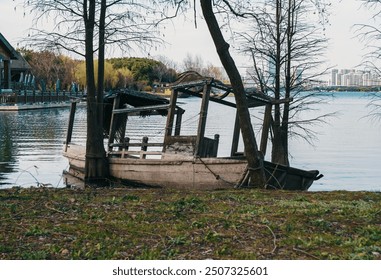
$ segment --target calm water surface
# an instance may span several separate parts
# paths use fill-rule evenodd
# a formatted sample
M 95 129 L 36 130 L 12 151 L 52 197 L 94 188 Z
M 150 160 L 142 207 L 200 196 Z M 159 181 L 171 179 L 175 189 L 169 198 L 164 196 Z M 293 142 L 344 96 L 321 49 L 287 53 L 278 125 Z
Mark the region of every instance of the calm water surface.
M 326 97 L 327 103 L 316 107 L 313 111 L 304 112 L 301 118 L 310 118 L 326 113 L 337 112 L 336 117 L 328 119 L 328 123 L 313 128 L 317 133 L 318 138 L 313 146 L 299 139 L 291 139 L 290 144 L 291 162 L 293 166 L 305 169 L 317 169 L 324 174 L 323 178 L 313 184 L 310 190 L 314 191 L 325 190 L 358 190 L 381 191 L 381 122 L 375 122 L 366 117 L 369 111 L 366 106 L 370 100 L 360 93 L 339 93 L 334 97 Z M 69 108 L 44 110 L 11 112 L 0 112 L 0 188 L 12 187 L 16 185 L 28 187 L 37 183 L 51 184 L 55 187 L 63 187 L 62 171 L 68 168 L 68 161 L 62 157 L 62 148 L 66 133 L 69 112 Z M 211 102 L 207 126 L 207 136 L 212 137 L 216 133 L 220 134 L 219 156 L 226 156 L 230 154 L 231 136 L 234 125 L 234 110 Z M 157 116 L 143 118 L 131 117 L 128 122 L 127 134 L 133 141 L 147 135 L 152 142 L 161 141 L 164 133 L 165 118 Z M 195 134 L 198 123 L 199 102 L 198 98 L 181 99 L 181 105 L 186 111 L 183 117 L 182 134 Z M 85 139 L 86 116 L 84 108 L 77 110 L 73 142 L 84 143 Z M 252 113 L 255 130 L 260 130 L 260 122 L 257 118 L 262 113 L 256 110 Z M 239 147 L 242 151 L 242 142 Z

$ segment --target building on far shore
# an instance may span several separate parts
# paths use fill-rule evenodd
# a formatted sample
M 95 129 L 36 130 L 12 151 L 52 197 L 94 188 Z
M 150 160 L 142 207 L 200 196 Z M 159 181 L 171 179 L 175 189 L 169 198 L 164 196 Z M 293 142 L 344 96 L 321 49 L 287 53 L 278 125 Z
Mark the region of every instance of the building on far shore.
M 341 86 L 354 87 L 363 86 L 368 87 L 377 86 L 381 86 L 381 77 L 370 71 L 366 71 L 353 69 L 332 69 L 331 72 L 329 83 L 330 86 Z
M 0 91 L 4 89 L 5 90 L 13 89 L 17 83 L 23 83 L 25 78 L 30 75 L 31 67 L 25 59 L 15 50 L 0 32 Z

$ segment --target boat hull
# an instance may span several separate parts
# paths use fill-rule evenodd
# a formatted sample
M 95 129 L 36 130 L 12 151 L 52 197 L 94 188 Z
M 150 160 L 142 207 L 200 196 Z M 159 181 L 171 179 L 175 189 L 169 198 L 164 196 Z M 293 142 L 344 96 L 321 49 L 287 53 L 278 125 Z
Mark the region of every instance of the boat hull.
M 111 158 L 109 160 L 109 170 L 110 176 L 114 179 L 128 182 L 131 185 L 169 188 L 192 189 L 219 189 L 234 188 L 241 178 L 247 165 L 247 161 L 243 159 L 225 158 L 188 158 L 182 159 L 178 158 L 156 159 L 123 158 Z M 294 190 L 307 190 L 315 180 L 319 179 L 319 171 L 306 171 L 265 162 L 265 169 L 268 188 Z M 84 147 L 73 145 L 68 145 L 64 154 L 69 160 L 70 169 L 69 172 L 76 177 L 83 178 L 85 162 L 84 151 Z

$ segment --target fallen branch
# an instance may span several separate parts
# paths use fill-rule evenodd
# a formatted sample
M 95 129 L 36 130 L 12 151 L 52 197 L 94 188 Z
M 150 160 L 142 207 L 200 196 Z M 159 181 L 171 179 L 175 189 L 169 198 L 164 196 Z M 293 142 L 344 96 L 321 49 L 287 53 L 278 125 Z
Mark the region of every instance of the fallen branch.
M 47 209 L 63 214 L 67 214 L 64 212 L 49 206 L 48 203 L 45 203 L 44 205 Z
M 295 247 L 293 247 L 293 250 L 299 252 L 300 252 L 308 256 L 317 260 L 321 260 L 319 258 L 303 250 L 299 249 Z
M 269 229 L 271 233 L 273 236 L 273 241 L 274 247 L 272 251 L 271 250 L 271 254 L 274 254 L 275 250 L 276 252 L 277 247 L 276 243 L 277 239 L 276 236 L 272 230 L 268 225 L 262 225 Z

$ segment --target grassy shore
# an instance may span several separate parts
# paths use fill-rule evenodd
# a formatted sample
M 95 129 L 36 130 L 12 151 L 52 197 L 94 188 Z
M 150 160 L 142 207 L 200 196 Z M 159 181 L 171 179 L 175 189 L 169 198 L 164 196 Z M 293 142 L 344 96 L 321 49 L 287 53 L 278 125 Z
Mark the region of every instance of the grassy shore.
M 252 190 L 190 191 L 118 188 L 81 190 L 37 188 L 25 189 L 15 188 L 0 191 L 0 259 L 381 259 L 381 193 L 363 192 L 296 192 Z

